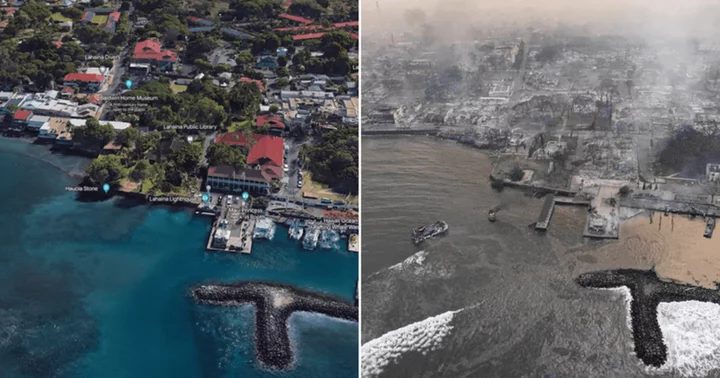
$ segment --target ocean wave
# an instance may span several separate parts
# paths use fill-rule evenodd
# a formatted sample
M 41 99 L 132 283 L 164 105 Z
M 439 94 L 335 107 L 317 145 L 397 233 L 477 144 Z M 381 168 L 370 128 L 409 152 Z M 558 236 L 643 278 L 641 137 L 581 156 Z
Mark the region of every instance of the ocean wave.
M 720 305 L 712 303 L 696 301 L 660 303 L 658 307 L 658 319 L 668 351 L 668 359 L 665 365 L 659 369 L 652 369 L 664 372 L 671 371 L 675 374 L 685 377 L 705 377 L 712 369 L 720 369 Z
M 406 269 L 411 266 L 416 265 L 421 266 L 425 261 L 427 256 L 427 252 L 423 250 L 418 252 L 399 263 L 389 267 L 388 269 L 392 271 L 393 270 L 397 271 L 398 270 L 402 270 Z
M 668 360 L 661 368 L 645 367 L 646 372 L 652 374 L 665 374 L 670 373 L 675 376 L 688 377 L 705 377 L 714 369 L 720 369 L 720 305 L 713 303 L 697 301 L 685 301 L 681 302 L 661 302 L 657 309 L 657 317 L 663 336 L 664 342 L 668 349 Z M 627 287 L 623 286 L 618 288 L 604 289 L 622 296 L 626 305 L 626 325 L 632 332 L 630 309 L 632 298 L 630 291 Z
M 463 310 L 457 310 L 444 313 L 403 327 L 385 334 L 364 344 L 361 348 L 362 362 L 361 374 L 363 378 L 380 376 L 387 366 L 398 362 L 402 355 L 409 352 L 417 352 L 425 355 L 430 352 L 440 349 L 443 345 L 443 341 L 453 329 L 451 323 L 456 313 Z

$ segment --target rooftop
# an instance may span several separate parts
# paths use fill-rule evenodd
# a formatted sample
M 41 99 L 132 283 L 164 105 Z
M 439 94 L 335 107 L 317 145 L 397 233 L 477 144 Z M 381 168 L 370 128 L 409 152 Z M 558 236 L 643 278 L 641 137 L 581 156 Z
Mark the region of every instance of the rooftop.
M 65 76 L 64 81 L 69 82 L 73 81 L 86 82 L 103 82 L 105 78 L 103 75 L 97 74 L 75 73 L 70 73 Z
M 286 13 L 283 13 L 278 16 L 282 18 L 289 20 L 298 22 L 304 24 L 312 24 L 313 22 L 312 20 L 298 16 L 291 15 Z
M 260 170 L 252 169 L 237 169 L 233 167 L 221 165 L 223 166 L 210 166 L 208 169 L 208 176 L 223 178 L 230 178 L 241 179 L 246 181 L 250 181 L 266 183 L 270 181 L 270 178 L 265 173 Z
M 160 42 L 152 39 L 138 42 L 134 48 L 133 57 L 135 59 L 145 59 L 165 61 L 177 61 L 178 57 L 174 51 L 168 50 L 162 50 Z

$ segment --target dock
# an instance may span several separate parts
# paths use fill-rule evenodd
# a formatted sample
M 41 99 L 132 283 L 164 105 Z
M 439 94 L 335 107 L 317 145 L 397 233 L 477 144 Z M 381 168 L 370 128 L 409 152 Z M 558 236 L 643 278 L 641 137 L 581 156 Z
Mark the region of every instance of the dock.
M 555 195 L 548 195 L 545 200 L 545 202 L 543 206 L 535 226 L 535 229 L 538 230 L 546 231 L 549 225 L 549 223 L 553 213 L 555 204 Z
M 210 233 L 206 247 L 208 251 L 239 253 L 250 254 L 252 249 L 253 235 L 255 224 L 254 220 L 244 220 L 238 225 L 226 225 L 224 228 L 219 221 L 214 225 Z

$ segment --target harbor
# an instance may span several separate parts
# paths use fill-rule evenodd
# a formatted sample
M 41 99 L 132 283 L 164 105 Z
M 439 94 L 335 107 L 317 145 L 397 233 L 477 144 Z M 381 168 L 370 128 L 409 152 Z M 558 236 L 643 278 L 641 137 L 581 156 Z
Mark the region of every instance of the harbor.
M 208 201 L 198 206 L 195 214 L 201 216 L 212 216 L 214 220 L 206 245 L 208 251 L 251 254 L 254 240 L 272 240 L 276 232 L 285 232 L 285 227 L 279 229 L 278 225 L 286 226 L 289 238 L 297 242 L 306 250 L 340 248 L 340 239 L 347 238 L 347 251 L 357 253 L 359 250 L 357 218 L 351 217 L 352 213 L 345 213 L 301 206 L 293 203 L 273 202 L 266 208 L 253 207 L 253 200 L 245 201 L 238 196 L 208 195 Z M 340 215 L 332 218 L 328 215 Z

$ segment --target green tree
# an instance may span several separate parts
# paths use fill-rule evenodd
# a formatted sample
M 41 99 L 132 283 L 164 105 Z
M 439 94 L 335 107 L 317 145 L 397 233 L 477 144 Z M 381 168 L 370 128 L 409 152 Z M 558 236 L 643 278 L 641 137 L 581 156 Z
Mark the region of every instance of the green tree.
M 175 166 L 185 173 L 193 173 L 199 166 L 203 153 L 203 147 L 201 143 L 194 143 L 185 146 L 172 154 L 171 159 Z
M 138 182 L 144 180 L 150 176 L 150 172 L 151 166 L 148 161 L 143 159 L 143 160 L 138 161 L 136 165 L 130 174 L 130 178 L 134 181 Z
M 275 114 L 279 111 L 279 106 L 274 104 L 269 107 L 269 109 L 270 113 Z
M 235 61 L 237 65 L 242 67 L 244 68 L 255 63 L 255 57 L 248 51 L 243 51 L 236 57 Z
M 114 183 L 121 179 L 123 174 L 123 166 L 120 157 L 113 155 L 102 155 L 92 161 L 90 165 L 86 168 L 86 173 L 92 182 L 98 185 L 106 183 Z
M 217 166 L 218 165 L 226 165 L 241 168 L 245 167 L 246 161 L 246 157 L 241 150 L 226 144 L 218 143 L 210 146 L 207 151 L 207 158 L 209 165 Z
M 132 127 L 129 127 L 119 132 L 117 136 L 116 141 L 125 147 L 129 147 L 139 138 L 139 133 L 137 129 Z
M 262 98 L 262 96 L 256 83 L 252 83 L 240 82 L 231 90 L 229 100 L 231 111 L 234 113 L 243 115 L 245 118 L 249 118 L 255 115 L 259 109 Z
M 344 50 L 349 50 L 355 46 L 356 41 L 349 33 L 342 31 L 333 31 L 324 34 L 321 38 L 321 42 L 324 47 L 334 42 L 339 44 Z

